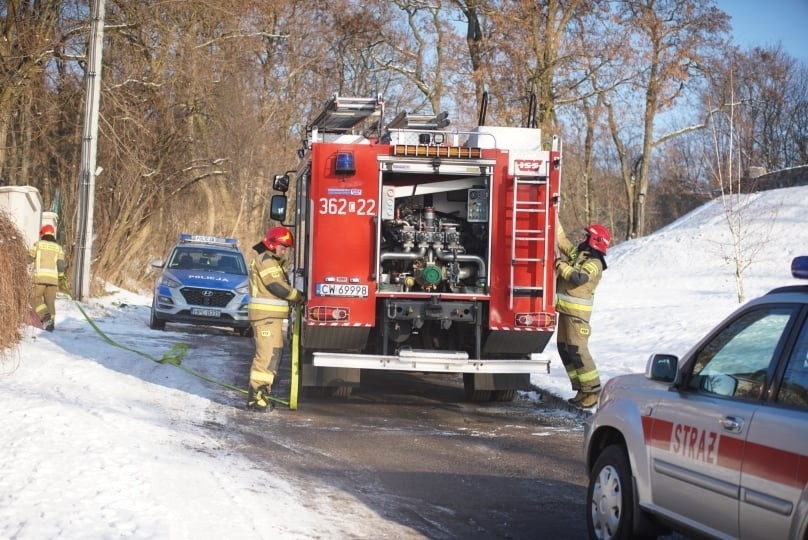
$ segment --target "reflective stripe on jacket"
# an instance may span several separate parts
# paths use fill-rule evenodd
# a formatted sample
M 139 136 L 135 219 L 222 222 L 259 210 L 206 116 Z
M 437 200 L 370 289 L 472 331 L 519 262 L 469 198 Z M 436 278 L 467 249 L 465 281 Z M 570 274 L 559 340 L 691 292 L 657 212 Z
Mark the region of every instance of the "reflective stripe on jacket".
M 556 312 L 577 317 L 586 321 L 590 320 L 593 308 L 595 291 L 603 273 L 603 262 L 596 256 L 592 257 L 587 244 L 582 244 L 575 246 L 568 240 L 562 228 L 559 226 L 557 234 L 557 243 L 559 248 L 567 257 L 567 262 L 560 262 L 557 266 L 556 297 Z
M 265 252 L 252 260 L 250 266 L 250 302 L 248 306 L 248 312 L 251 320 L 257 320 L 267 318 L 287 318 L 290 311 L 289 301 L 296 301 L 299 297 L 298 291 L 290 286 L 280 260 L 270 252 Z M 282 297 L 270 291 L 279 292 Z
M 63 249 L 58 243 L 47 240 L 39 240 L 33 244 L 29 250 L 29 255 L 33 263 L 33 267 L 31 279 L 33 284 L 59 285 L 59 278 L 63 276 L 65 262 Z
M 589 252 L 582 251 L 578 253 L 577 260 L 570 263 L 561 263 L 558 270 L 556 302 L 557 312 L 578 317 L 588 322 L 591 317 L 594 301 L 595 290 L 602 276 L 602 262 L 597 258 L 589 258 Z

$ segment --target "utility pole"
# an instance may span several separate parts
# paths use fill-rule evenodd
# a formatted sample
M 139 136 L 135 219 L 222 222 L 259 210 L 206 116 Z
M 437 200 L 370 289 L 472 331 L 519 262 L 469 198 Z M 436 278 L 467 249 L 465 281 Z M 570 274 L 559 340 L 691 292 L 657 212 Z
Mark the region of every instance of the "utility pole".
M 93 218 L 95 179 L 101 171 L 100 167 L 96 170 L 98 120 L 99 112 L 105 7 L 105 0 L 94 0 L 91 15 L 91 38 L 89 42 L 89 52 L 86 81 L 85 111 L 77 202 L 76 244 L 74 256 L 73 297 L 79 300 L 87 300 L 90 294 L 92 249 L 93 243 Z

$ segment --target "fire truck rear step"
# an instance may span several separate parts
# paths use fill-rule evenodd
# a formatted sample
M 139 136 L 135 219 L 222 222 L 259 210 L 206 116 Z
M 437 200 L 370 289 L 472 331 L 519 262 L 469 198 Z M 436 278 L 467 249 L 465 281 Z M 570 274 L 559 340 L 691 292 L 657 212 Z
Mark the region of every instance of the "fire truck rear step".
M 470 359 L 465 351 L 445 351 L 414 349 L 403 349 L 396 355 L 374 355 L 328 352 L 319 351 L 313 353 L 313 365 L 319 367 L 329 367 L 405 371 L 467 373 L 519 373 L 523 374 L 538 373 L 549 374 L 550 356 L 543 353 L 532 353 L 529 359 Z

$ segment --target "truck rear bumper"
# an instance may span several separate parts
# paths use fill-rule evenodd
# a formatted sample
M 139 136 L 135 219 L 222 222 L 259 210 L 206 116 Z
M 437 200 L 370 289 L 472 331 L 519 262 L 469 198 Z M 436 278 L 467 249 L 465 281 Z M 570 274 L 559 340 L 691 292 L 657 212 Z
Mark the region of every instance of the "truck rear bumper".
M 328 352 L 318 351 L 313 353 L 313 365 L 319 367 L 328 367 L 427 372 L 475 373 L 549 373 L 550 357 L 543 353 L 532 353 L 529 359 L 469 359 L 468 354 L 462 351 L 442 351 L 411 349 L 401 349 L 397 355 L 375 355 Z

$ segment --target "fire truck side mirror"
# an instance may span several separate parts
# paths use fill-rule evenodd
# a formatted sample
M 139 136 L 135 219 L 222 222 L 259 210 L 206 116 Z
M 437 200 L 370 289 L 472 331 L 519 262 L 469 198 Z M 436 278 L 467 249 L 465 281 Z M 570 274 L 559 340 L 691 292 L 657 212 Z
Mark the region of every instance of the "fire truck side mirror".
M 287 197 L 284 195 L 273 195 L 271 199 L 270 208 L 270 219 L 283 223 L 286 216 Z
M 273 182 L 273 189 L 280 192 L 284 193 L 288 190 L 290 179 L 286 173 L 282 175 L 275 175 Z

